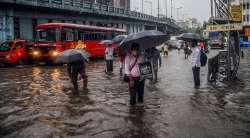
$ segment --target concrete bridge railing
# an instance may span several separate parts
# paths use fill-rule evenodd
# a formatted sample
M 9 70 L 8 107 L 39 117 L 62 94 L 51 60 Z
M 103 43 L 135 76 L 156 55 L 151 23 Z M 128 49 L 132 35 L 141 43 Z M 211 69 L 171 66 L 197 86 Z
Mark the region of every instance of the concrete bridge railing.
M 66 0 L 1 0 L 0 2 L 8 3 L 12 4 L 29 5 L 27 6 L 41 7 L 52 8 L 64 10 L 68 10 L 83 13 L 89 13 L 110 16 L 121 17 L 144 21 L 147 22 L 151 22 L 163 24 L 170 26 L 176 29 L 181 29 L 176 25 L 174 20 L 172 19 L 167 18 L 163 19 L 159 18 L 149 15 L 134 11 L 127 10 L 122 8 L 118 8 L 106 5 L 92 3 L 88 2 L 84 2 L 81 0 L 70 1 Z

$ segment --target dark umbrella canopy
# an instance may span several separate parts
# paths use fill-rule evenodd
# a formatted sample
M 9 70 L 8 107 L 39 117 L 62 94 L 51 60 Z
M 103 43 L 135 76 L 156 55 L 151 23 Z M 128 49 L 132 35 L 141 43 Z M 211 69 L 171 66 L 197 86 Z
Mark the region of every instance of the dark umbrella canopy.
M 140 50 L 144 50 L 149 49 L 153 47 L 155 47 L 169 40 L 169 36 L 166 35 L 161 32 L 154 30 L 150 30 L 148 31 L 144 31 L 133 34 L 128 35 L 120 44 L 121 48 L 126 51 L 130 51 L 131 50 L 131 46 L 133 43 L 137 43 L 140 44 Z
M 127 35 L 119 35 L 115 36 L 112 40 L 113 43 L 117 43 L 118 44 L 124 40 L 126 37 L 127 39 Z
M 66 50 L 60 53 L 57 57 L 55 61 L 57 63 L 69 63 L 78 61 L 87 60 L 88 60 L 88 59 L 90 56 L 91 55 L 84 50 L 78 49 L 69 49 L 67 50 Z
M 178 39 L 179 39 L 187 41 L 194 40 L 203 40 L 203 39 L 199 34 L 195 33 L 184 33 L 180 35 L 179 34 Z

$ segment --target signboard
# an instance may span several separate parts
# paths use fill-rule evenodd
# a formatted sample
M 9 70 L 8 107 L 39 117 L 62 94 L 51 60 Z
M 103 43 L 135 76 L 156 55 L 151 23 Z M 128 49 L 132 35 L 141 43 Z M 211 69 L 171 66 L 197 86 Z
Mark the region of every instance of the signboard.
M 234 20 L 237 21 L 241 22 L 242 20 L 242 6 L 240 5 L 232 5 L 230 8 L 230 12 Z
M 140 63 L 139 65 L 139 69 L 141 74 L 141 78 L 146 79 L 148 79 L 152 80 L 153 78 L 153 74 L 152 69 L 151 62 L 143 62 L 145 63 Z
M 234 23 L 232 24 L 227 24 L 213 25 L 207 25 L 207 26 L 205 31 L 210 32 L 216 32 L 223 31 L 238 30 L 242 30 L 242 24 L 240 23 Z
M 245 32 L 245 36 L 250 36 L 250 27 L 246 27 L 244 31 Z

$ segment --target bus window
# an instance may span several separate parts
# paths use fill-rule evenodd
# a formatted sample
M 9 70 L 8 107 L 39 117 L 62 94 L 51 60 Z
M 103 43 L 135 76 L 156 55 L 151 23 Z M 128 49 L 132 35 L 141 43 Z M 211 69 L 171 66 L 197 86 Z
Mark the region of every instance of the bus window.
M 82 41 L 84 41 L 85 40 L 84 35 L 84 31 L 80 30 L 78 32 L 78 39 Z
M 36 36 L 36 41 L 41 41 L 43 42 L 46 41 L 44 42 L 49 41 L 55 42 L 56 40 L 56 29 L 40 29 L 36 31 L 37 37 Z
M 73 29 L 67 28 L 63 28 L 61 33 L 61 37 L 62 41 L 74 41 L 75 37 L 74 39 L 75 36 L 75 33 Z
M 92 32 L 85 32 L 84 37 L 85 40 L 93 40 L 93 36 L 94 37 Z
M 104 37 L 103 40 L 107 40 L 108 36 L 107 33 L 104 33 Z

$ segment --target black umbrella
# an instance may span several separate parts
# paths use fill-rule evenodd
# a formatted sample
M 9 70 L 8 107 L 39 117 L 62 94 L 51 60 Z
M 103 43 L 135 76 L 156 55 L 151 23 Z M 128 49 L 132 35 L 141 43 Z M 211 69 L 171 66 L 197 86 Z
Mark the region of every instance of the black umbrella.
M 90 56 L 91 55 L 84 50 L 80 49 L 69 49 L 67 50 L 66 50 L 62 52 L 58 55 L 56 59 L 56 63 L 69 63 L 79 61 L 88 60 L 88 59 Z
M 203 40 L 203 37 L 196 33 L 184 33 L 180 35 L 176 38 L 187 41 L 194 40 Z
M 126 37 L 127 39 L 127 35 L 119 35 L 115 36 L 112 40 L 113 43 L 117 43 L 118 44 L 124 40 Z
M 126 51 L 130 51 L 131 49 L 131 44 L 136 43 L 140 44 L 140 50 L 144 50 L 149 49 L 153 47 L 155 47 L 169 40 L 169 36 L 166 35 L 161 32 L 154 30 L 147 30 L 149 31 L 144 31 L 133 34 L 128 35 L 120 44 L 121 48 Z

